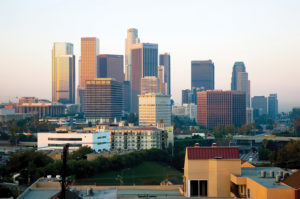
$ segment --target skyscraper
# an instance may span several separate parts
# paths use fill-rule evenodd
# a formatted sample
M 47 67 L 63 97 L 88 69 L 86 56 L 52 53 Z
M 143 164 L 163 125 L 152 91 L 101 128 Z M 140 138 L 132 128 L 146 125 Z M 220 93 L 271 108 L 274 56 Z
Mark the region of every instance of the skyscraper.
M 158 71 L 159 87 L 159 91 L 161 94 L 170 95 L 168 94 L 167 93 L 167 89 L 168 91 L 167 84 L 166 82 L 165 84 L 165 78 L 164 80 L 165 74 L 164 76 L 165 72 L 165 67 L 163 66 L 158 66 Z
M 85 96 L 84 98 L 85 91 L 86 81 L 95 79 L 97 76 L 97 56 L 99 53 L 99 41 L 97 38 L 93 37 L 84 37 L 86 38 L 81 38 L 81 56 L 79 60 L 79 79 L 78 92 L 77 90 L 78 95 L 77 100 L 80 105 L 80 110 L 84 112 L 84 107 L 85 101 L 84 103 Z
M 100 78 L 115 78 L 117 81 L 122 82 L 124 81 L 123 59 L 123 55 L 102 54 L 101 54 L 97 56 L 97 77 Z
M 139 95 L 139 125 L 144 126 L 157 126 L 158 123 L 163 123 L 165 128 L 166 127 L 170 127 L 171 125 L 171 113 L 170 96 L 157 93 L 148 93 L 143 95 Z
M 244 62 L 235 62 L 233 68 L 232 75 L 231 86 L 231 90 L 237 90 L 237 89 L 238 85 L 237 87 L 238 72 L 246 72 L 245 66 Z
M 73 53 L 73 44 L 69 43 L 57 42 L 59 43 L 54 43 L 52 51 L 52 101 L 55 101 L 67 104 L 68 103 L 75 104 L 75 56 Z
M 253 96 L 251 100 L 252 106 L 254 113 L 257 109 L 259 113 L 259 115 L 263 115 L 267 114 L 267 98 L 264 96 Z
M 276 117 L 278 114 L 278 103 L 277 94 L 270 94 L 268 98 L 268 112 L 269 116 L 272 116 L 270 117 L 276 118 Z
M 84 106 L 84 112 L 87 119 L 93 121 L 100 121 L 101 119 L 104 121 L 110 121 L 110 122 L 114 120 L 114 118 L 120 119 L 122 115 L 123 105 L 123 98 L 122 83 L 112 78 L 96 78 L 93 80 L 87 80 L 86 83 L 85 93 Z
M 244 92 L 232 91 L 217 91 L 209 90 L 207 91 L 201 91 L 197 93 L 197 123 L 207 128 L 213 128 L 218 125 L 226 126 L 231 125 L 240 126 L 246 123 L 246 100 Z
M 214 64 L 211 60 L 208 60 L 204 61 L 192 61 L 191 64 L 191 88 L 202 88 L 205 90 L 213 90 L 214 88 Z
M 134 28 L 129 28 L 127 32 L 127 38 L 125 40 L 125 80 L 127 81 L 131 81 L 131 69 L 132 65 L 131 58 L 131 47 L 132 45 L 140 42 L 140 41 L 138 37 L 138 30 Z
M 97 56 L 99 53 L 99 41 L 97 38 L 93 37 L 87 37 L 85 38 L 81 38 L 81 55 L 80 62 L 79 81 L 79 87 L 81 88 L 85 88 L 86 82 L 86 80 L 92 80 L 97 77 Z
M 189 93 L 192 91 L 188 89 L 184 89 L 186 90 L 182 90 L 182 106 L 184 104 L 188 104 L 189 102 Z
M 157 44 L 145 43 L 141 43 L 137 44 L 133 44 L 131 47 L 131 61 L 132 65 L 131 70 L 131 81 L 132 101 L 132 105 L 131 107 L 133 112 L 137 113 L 138 111 L 138 96 L 141 92 L 141 81 L 142 77 L 149 76 L 153 76 L 157 77 L 158 67 L 158 46 Z
M 171 96 L 171 71 L 170 58 L 170 54 L 166 53 L 162 54 L 160 54 L 159 57 L 159 65 L 164 66 L 164 83 L 166 83 L 167 91 L 166 89 L 166 94 Z
M 248 73 L 246 72 L 238 72 L 237 75 L 237 89 L 235 90 L 240 91 L 247 93 L 246 94 L 246 104 L 249 109 L 250 105 L 250 95 L 249 86 Z
M 148 93 L 159 93 L 159 79 L 157 77 L 153 76 L 146 76 L 141 79 L 141 93 L 142 95 Z

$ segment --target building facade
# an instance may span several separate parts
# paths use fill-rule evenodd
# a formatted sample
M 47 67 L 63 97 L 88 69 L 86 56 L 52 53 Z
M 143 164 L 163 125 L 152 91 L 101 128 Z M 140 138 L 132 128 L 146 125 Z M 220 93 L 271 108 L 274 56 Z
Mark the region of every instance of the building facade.
M 165 136 L 164 131 L 155 127 L 149 127 L 133 126 L 131 127 L 126 126 L 122 127 L 110 127 L 105 130 L 109 131 L 111 136 L 111 149 L 112 151 L 117 150 L 145 150 L 153 148 L 162 149 L 166 147 L 167 139 Z
M 264 96 L 254 96 L 253 98 L 252 96 L 251 102 L 254 113 L 257 109 L 258 111 L 260 116 L 261 115 L 266 115 L 267 113 L 267 98 Z
M 271 118 L 276 118 L 276 117 L 278 114 L 278 103 L 277 94 L 270 94 L 268 98 L 268 112 L 269 116 L 273 117 Z
M 171 113 L 170 96 L 168 96 L 156 93 L 148 93 L 143 95 L 139 95 L 139 125 L 142 126 L 156 126 L 160 123 L 164 123 L 164 127 L 170 127 L 171 125 Z
M 117 81 L 122 82 L 124 81 L 123 56 L 124 55 L 101 54 L 97 56 L 97 78 L 115 78 Z
M 85 88 L 86 82 L 88 80 L 92 80 L 97 77 L 97 56 L 99 53 L 99 42 L 98 38 L 92 37 L 84 37 L 86 38 L 81 38 L 81 52 L 79 76 L 79 87 L 81 88 Z
M 94 80 L 90 80 L 86 81 L 86 85 L 84 103 L 84 110 L 85 116 L 88 120 L 93 121 L 100 121 L 101 119 L 110 122 L 115 119 L 119 119 L 122 117 L 123 103 L 123 85 L 119 82 L 112 78 L 95 78 Z
M 192 61 L 191 64 L 191 88 L 202 88 L 205 90 L 214 90 L 214 64 L 211 60 L 207 60 L 205 61 Z
M 184 196 L 187 197 L 230 197 L 230 188 L 231 184 L 230 179 L 231 174 L 240 175 L 241 171 L 240 167 L 241 163 L 239 155 L 239 149 L 236 147 L 196 147 L 186 147 L 184 169 Z
M 98 130 L 100 131 L 94 133 L 78 132 L 59 132 L 39 133 L 37 134 L 38 142 L 38 150 L 62 150 L 65 144 L 69 143 L 70 144 L 69 149 L 72 150 L 76 150 L 80 148 L 80 147 L 87 146 L 96 151 L 97 152 L 105 150 L 110 150 L 111 146 L 111 142 L 110 133 L 106 131 L 101 130 L 103 131 Z
M 58 102 L 66 104 L 75 104 L 75 56 L 73 53 L 73 44 L 69 43 L 58 42 L 54 44 L 52 50 L 52 102 Z
M 159 65 L 164 67 L 164 79 L 163 81 L 166 85 L 166 90 L 165 94 L 171 96 L 171 65 L 170 54 L 168 53 L 164 53 L 159 55 Z
M 186 90 L 182 90 L 182 106 L 184 104 L 188 104 L 189 102 L 189 93 L 192 91 L 188 89 L 184 89 Z
M 250 107 L 250 93 L 249 88 L 250 84 L 249 86 L 248 73 L 246 72 L 238 72 L 237 77 L 237 91 L 245 92 L 246 96 L 246 103 L 247 107 Z
M 22 103 L 24 104 L 19 104 L 18 103 L 16 112 L 19 113 L 27 113 L 37 115 L 41 118 L 43 117 L 50 116 L 50 117 L 59 116 L 65 114 L 65 112 L 66 106 L 62 104 L 58 103 Z
M 170 94 L 167 94 L 168 90 L 168 84 L 166 83 L 164 77 L 165 79 L 165 67 L 160 65 L 159 67 L 158 65 L 158 71 L 159 87 L 159 93 L 166 95 L 168 95 Z
M 125 41 L 125 80 L 127 81 L 131 81 L 131 70 L 132 65 L 131 56 L 131 47 L 133 44 L 140 43 L 140 41 L 138 37 L 138 30 L 134 28 L 129 28 L 127 32 L 127 37 Z
M 159 93 L 160 83 L 158 78 L 154 76 L 146 76 L 141 79 L 141 94 L 143 95 L 147 93 Z
M 208 91 L 201 91 L 197 93 L 197 123 L 209 129 L 213 128 L 218 125 L 226 126 L 230 125 L 241 126 L 246 124 L 246 98 L 244 92 L 232 91 L 214 91 L 210 90 Z
M 131 47 L 131 82 L 132 102 L 131 104 L 132 112 L 138 113 L 138 95 L 141 94 L 141 79 L 146 76 L 153 76 L 157 77 L 158 73 L 158 46 L 157 44 L 145 43 L 141 43 L 137 44 L 133 44 Z

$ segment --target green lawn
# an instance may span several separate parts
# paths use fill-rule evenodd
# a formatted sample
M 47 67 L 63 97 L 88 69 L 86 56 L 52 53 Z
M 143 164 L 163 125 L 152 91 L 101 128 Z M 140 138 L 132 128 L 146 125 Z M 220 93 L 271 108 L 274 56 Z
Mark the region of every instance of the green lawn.
M 119 184 L 127 185 L 131 185 L 136 184 L 134 185 L 149 184 L 158 184 L 165 179 L 170 177 L 180 179 L 182 179 L 182 173 L 168 165 L 155 162 L 144 162 L 139 165 L 135 167 L 131 168 L 124 169 L 119 171 L 111 171 L 95 175 L 88 178 L 80 179 L 76 180 L 76 184 L 86 184 L 109 185 L 121 185 Z

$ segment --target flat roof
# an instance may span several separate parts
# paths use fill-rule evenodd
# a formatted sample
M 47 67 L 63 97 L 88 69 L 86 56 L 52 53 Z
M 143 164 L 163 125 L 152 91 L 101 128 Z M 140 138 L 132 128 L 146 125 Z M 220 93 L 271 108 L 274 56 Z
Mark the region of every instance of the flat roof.
M 289 186 L 278 183 L 276 183 L 276 179 L 275 176 L 277 175 L 278 171 L 286 172 L 288 172 L 278 167 L 253 167 L 251 168 L 241 168 L 241 177 L 247 177 L 251 179 L 261 185 L 267 188 L 284 188 L 282 189 L 291 188 Z M 261 172 L 262 170 L 266 172 L 266 175 L 263 179 L 261 176 Z M 274 176 L 272 179 L 270 176 L 270 171 L 274 171 Z

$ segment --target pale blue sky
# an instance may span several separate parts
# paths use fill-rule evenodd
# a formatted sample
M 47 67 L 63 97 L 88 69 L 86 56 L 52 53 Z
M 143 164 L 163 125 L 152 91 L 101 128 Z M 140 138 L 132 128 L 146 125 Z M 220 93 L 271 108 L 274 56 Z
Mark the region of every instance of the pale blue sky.
M 295 106 L 300 106 L 300 0 L 211 0 L 180 1 L 170 0 L 127 0 L 114 1 L 90 0 L 18 0 L 0 0 L 0 101 L 17 96 L 35 96 L 51 99 L 51 49 L 54 42 L 70 42 L 74 44 L 76 59 L 80 56 L 80 37 L 87 36 L 97 36 L 100 40 L 100 53 L 124 54 L 126 32 L 128 28 L 134 27 L 139 30 L 139 36 L 142 42 L 148 42 L 159 43 L 159 52 L 167 52 L 171 53 L 172 75 L 172 93 L 176 103 L 181 103 L 181 90 L 190 87 L 190 60 L 212 59 L 215 64 L 215 81 L 216 89 L 230 89 L 231 74 L 233 63 L 240 60 L 244 61 L 252 84 L 251 95 L 267 95 L 274 92 L 278 93 L 280 110 L 286 111 Z

